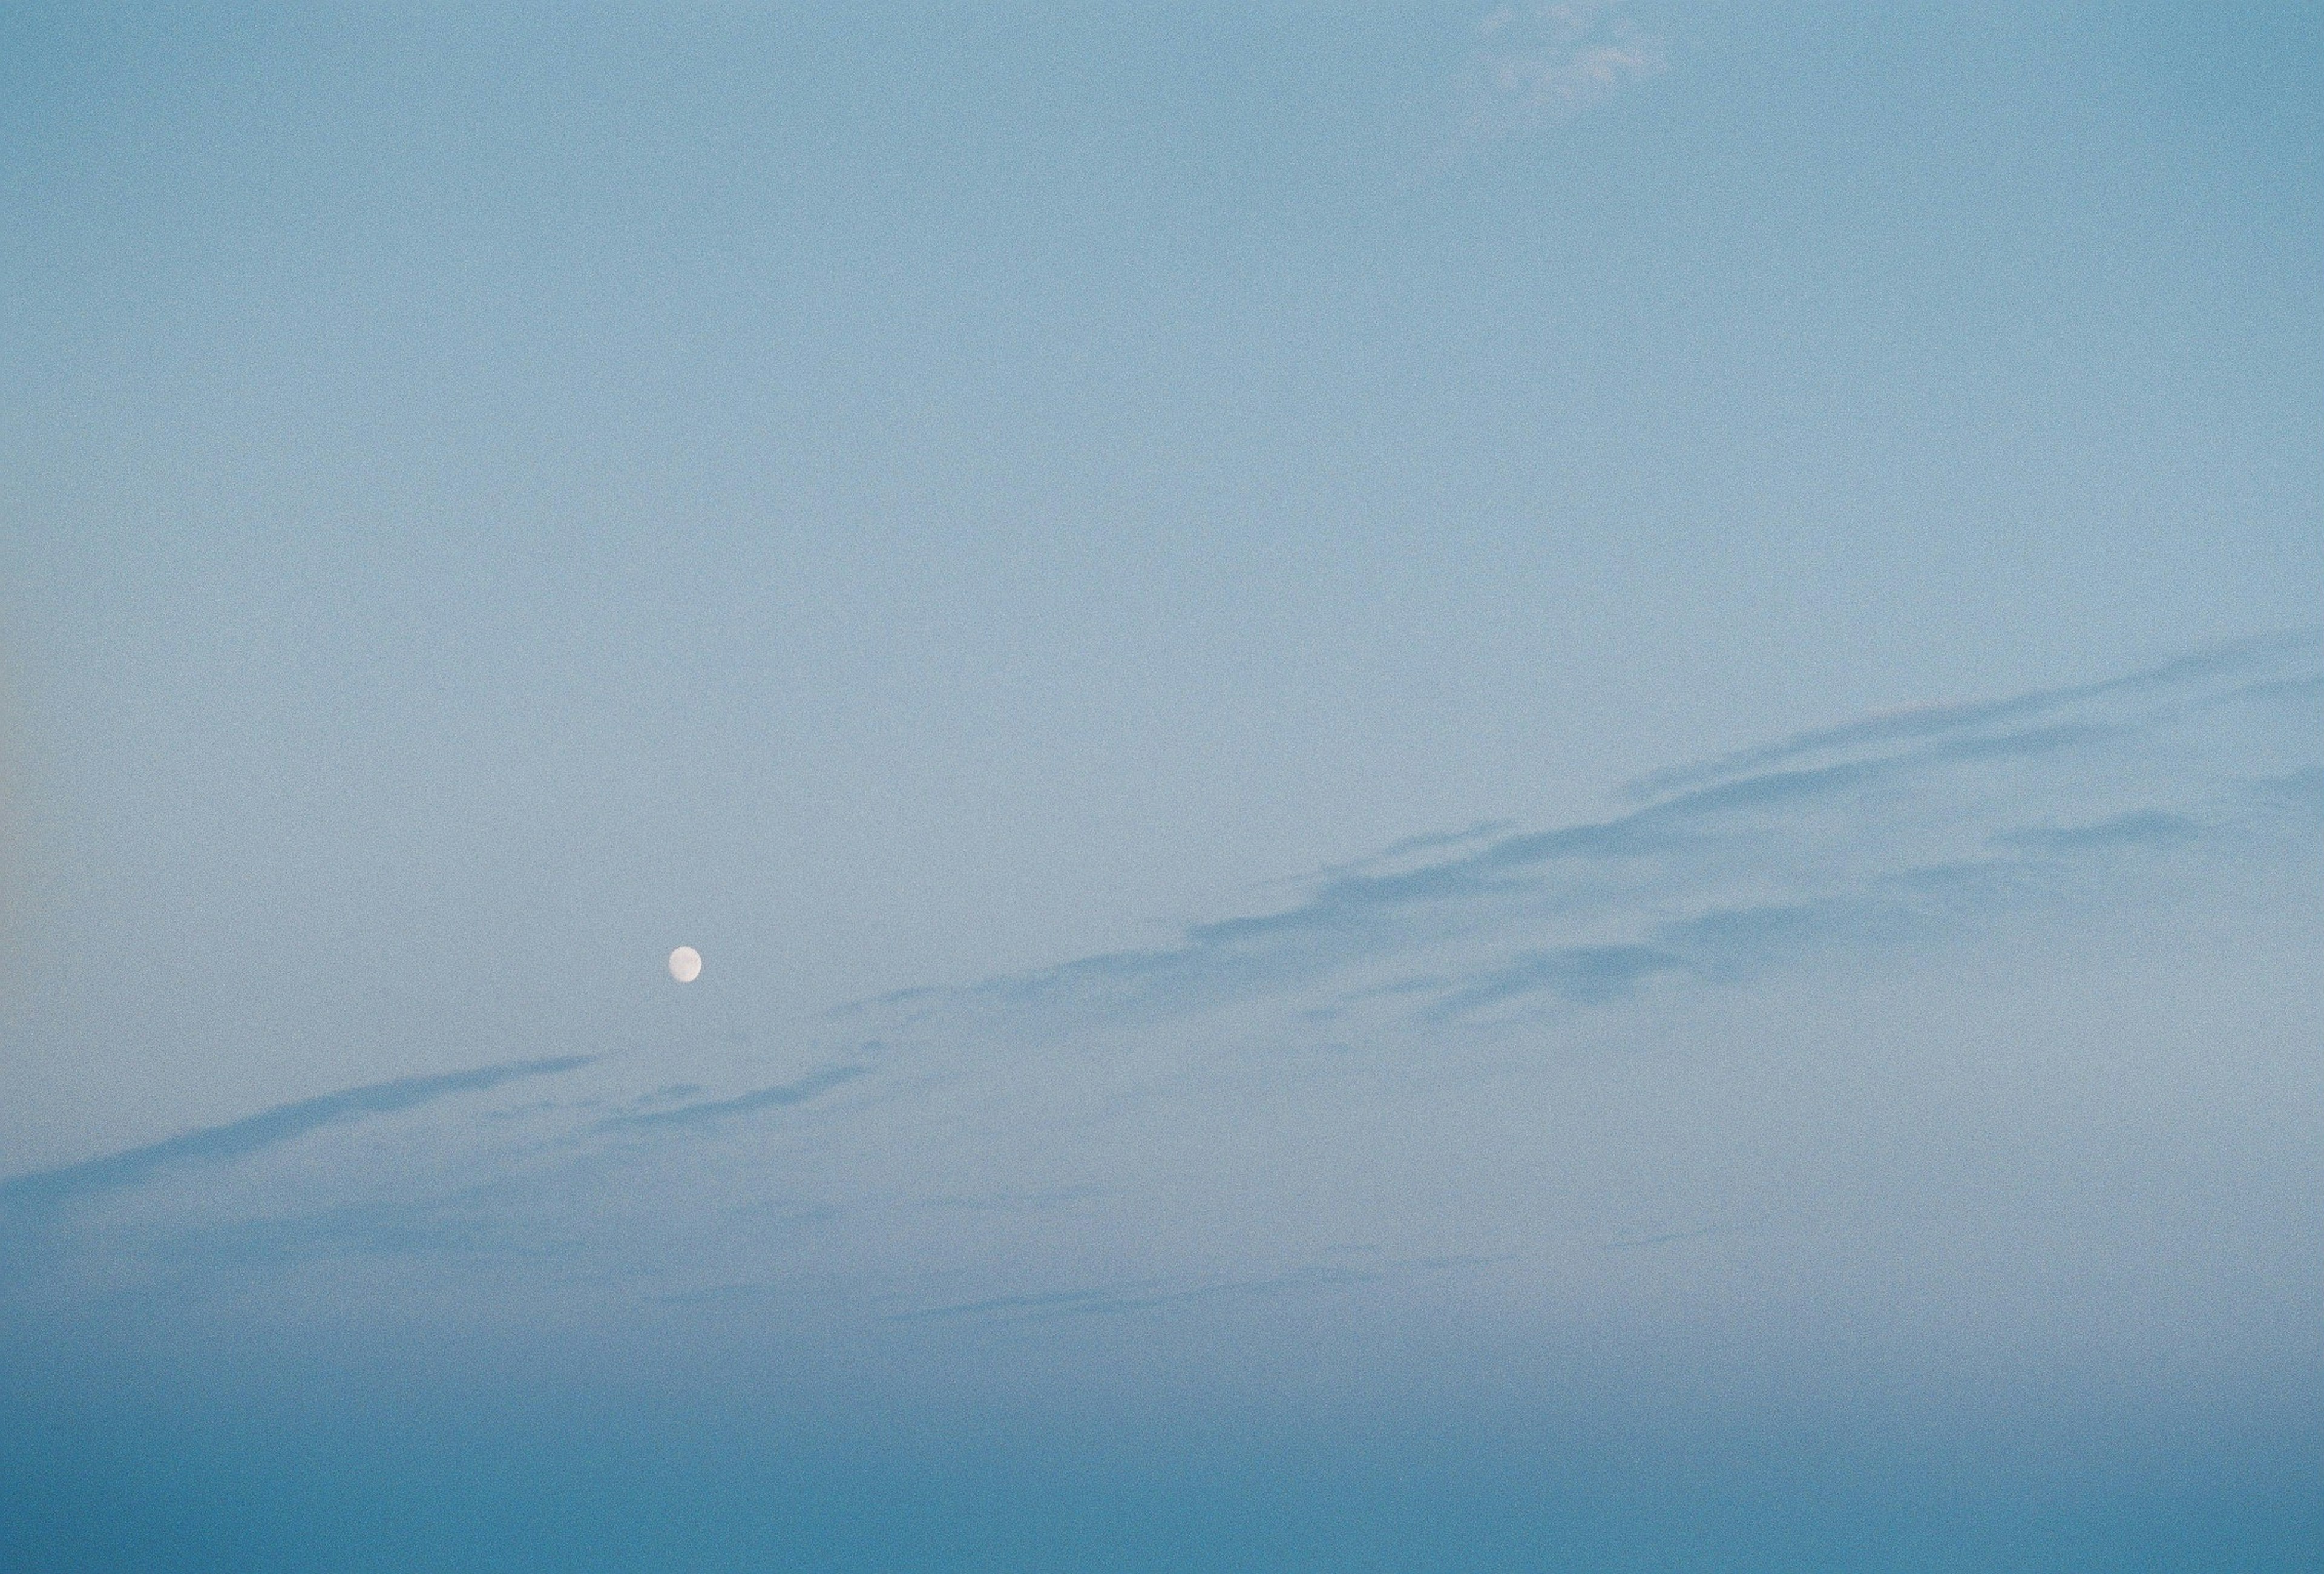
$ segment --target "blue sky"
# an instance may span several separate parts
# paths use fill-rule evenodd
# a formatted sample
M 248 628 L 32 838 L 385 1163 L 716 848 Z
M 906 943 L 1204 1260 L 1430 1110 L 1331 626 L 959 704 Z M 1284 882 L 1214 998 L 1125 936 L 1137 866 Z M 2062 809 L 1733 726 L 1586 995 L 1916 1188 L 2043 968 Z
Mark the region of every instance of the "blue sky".
M 2313 9 L 1638 5 L 1507 6 L 17 8 L 0 31 L 0 1413 L 19 1560 L 291 1566 L 325 1534 L 338 1566 L 1023 1567 L 2301 1567 L 2316 1556 L 2324 1100 L 2319 995 L 2324 37 Z

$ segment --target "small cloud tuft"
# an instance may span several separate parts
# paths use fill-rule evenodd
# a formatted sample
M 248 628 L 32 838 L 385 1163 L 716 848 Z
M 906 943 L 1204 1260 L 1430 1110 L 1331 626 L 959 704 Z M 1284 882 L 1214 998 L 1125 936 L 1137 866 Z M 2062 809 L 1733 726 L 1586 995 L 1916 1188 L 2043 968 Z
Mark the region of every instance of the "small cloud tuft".
M 1595 0 L 1574 0 L 1562 5 L 1499 5 L 1480 22 L 1473 64 L 1471 128 L 1487 135 L 1501 135 L 1572 119 L 1606 101 L 1628 84 L 1658 75 L 1669 66 L 1663 39 Z

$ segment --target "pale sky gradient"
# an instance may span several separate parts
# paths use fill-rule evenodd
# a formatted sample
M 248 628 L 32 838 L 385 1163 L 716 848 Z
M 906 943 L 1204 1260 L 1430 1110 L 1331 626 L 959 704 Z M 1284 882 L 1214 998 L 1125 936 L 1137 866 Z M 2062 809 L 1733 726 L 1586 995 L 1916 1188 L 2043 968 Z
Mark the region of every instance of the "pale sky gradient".
M 2324 25 L 2312 7 L 1638 5 L 1378 6 L 15 7 L 0 28 L 0 1434 L 57 1438 L 0 1456 L 0 1556 L 291 1567 L 325 1524 L 344 1567 L 2115 1567 L 2177 1523 L 2186 1567 L 2304 1567 L 2324 1546 L 2312 1500 L 2324 1393 Z M 669 1465 L 715 1433 L 815 1488 Z M 465 1505 L 472 1541 L 445 1541 L 368 1480 Z M 515 1461 L 493 1487 L 447 1465 L 464 1449 Z M 595 1531 L 542 1531 L 575 1498 Z

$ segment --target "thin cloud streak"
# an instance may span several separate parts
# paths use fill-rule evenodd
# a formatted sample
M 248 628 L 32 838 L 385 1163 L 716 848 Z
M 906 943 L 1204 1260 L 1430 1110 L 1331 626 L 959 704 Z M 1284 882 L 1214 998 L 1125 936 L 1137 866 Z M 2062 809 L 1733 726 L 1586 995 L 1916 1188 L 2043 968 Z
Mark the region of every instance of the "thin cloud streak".
M 1464 1254 L 1388 1263 L 1376 1267 L 1355 1267 L 1318 1263 L 1261 1277 L 1174 1285 L 1162 1281 L 1139 1281 L 1091 1289 L 999 1296 L 890 1314 L 886 1320 L 896 1323 L 960 1319 L 1031 1321 L 1075 1317 L 1105 1317 L 1220 1299 L 1251 1298 L 1343 1289 L 1379 1283 L 1397 1278 L 1457 1268 L 1488 1266 L 1508 1260 L 1502 1255 Z
M 742 1115 L 800 1105 L 868 1074 L 870 1068 L 858 1064 L 842 1064 L 823 1068 L 792 1082 L 758 1088 L 734 1097 L 698 1102 L 670 1109 L 610 1116 L 596 1122 L 596 1131 L 611 1131 L 704 1126 Z
M 2324 632 L 2301 631 L 2241 641 L 2190 654 L 2109 680 L 2040 690 L 1991 701 L 1923 706 L 1796 734 L 1785 739 L 1643 776 L 1624 788 L 1625 796 L 1637 801 L 1813 755 L 1897 742 L 1917 741 L 1955 731 L 2028 718 L 2095 699 L 2163 693 L 2187 689 L 2216 676 L 2247 671 L 2273 659 L 2312 657 L 2324 648 Z M 2312 676 L 2289 681 L 2314 682 Z
M 178 1167 L 220 1163 L 272 1148 L 322 1128 L 373 1116 L 410 1111 L 458 1094 L 487 1090 L 517 1080 L 568 1072 L 594 1063 L 595 1056 L 567 1056 L 507 1063 L 456 1073 L 399 1079 L 285 1104 L 233 1122 L 200 1129 L 131 1150 L 0 1181 L 0 1202 L 45 1204 L 135 1186 Z

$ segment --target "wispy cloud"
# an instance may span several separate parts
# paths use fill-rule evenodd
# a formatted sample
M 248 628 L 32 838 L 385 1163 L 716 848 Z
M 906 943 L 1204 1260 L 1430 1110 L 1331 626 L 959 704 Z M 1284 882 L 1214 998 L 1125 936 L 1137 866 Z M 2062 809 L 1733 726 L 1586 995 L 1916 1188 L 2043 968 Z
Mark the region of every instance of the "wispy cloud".
M 2064 827 L 2034 827 L 2006 833 L 1999 838 L 2006 845 L 2065 854 L 2122 847 L 2176 847 L 2193 840 L 2201 834 L 2200 825 L 2183 814 L 2148 809 L 2118 815 L 2091 824 Z
M 2297 729 L 2292 711 L 2311 704 L 2324 642 L 2306 634 L 2209 651 L 2105 681 L 1850 723 L 1655 777 L 1632 793 L 1633 807 L 1606 819 L 1539 830 L 1491 829 L 1415 841 L 1323 872 L 1301 899 L 1276 911 L 1191 924 L 1173 945 L 1097 955 L 956 991 L 910 991 L 859 1006 L 928 1019 L 986 1010 L 1028 1023 L 1043 1011 L 1094 1012 L 1111 1021 L 1331 989 L 1325 1007 L 1374 996 L 1395 983 L 1378 969 L 1419 962 L 1445 981 L 1416 1008 L 1435 1022 L 1526 995 L 1591 1005 L 1626 997 L 1654 977 L 1735 978 L 1815 944 L 1865 944 L 1901 939 L 1979 906 L 2017 900 L 2072 862 L 2183 847 L 2299 799 L 2264 772 L 2237 768 L 2220 743 L 2178 736 L 2256 704 Z M 2261 759 L 2288 733 L 2265 721 L 2254 737 Z M 2200 772 L 2185 765 L 2190 748 L 2216 755 Z
M 2100 702 L 2202 690 L 2223 680 L 2230 688 L 2313 684 L 2315 660 L 2324 646 L 2324 635 L 2306 631 L 2234 642 L 2106 680 L 1978 702 L 1921 705 L 1795 735 L 1772 743 L 1655 773 L 1629 784 L 1625 795 L 1636 801 L 1795 761 L 1928 740 L 1953 734 L 1980 734 Z
M 486 1090 L 515 1080 L 570 1071 L 592 1064 L 593 1057 L 571 1056 L 512 1062 L 450 1074 L 404 1078 L 285 1104 L 233 1122 L 202 1128 L 128 1151 L 0 1181 L 0 1202 L 51 1202 L 134 1186 L 175 1168 L 217 1163 L 248 1156 L 331 1125 L 410 1110 L 459 1094 Z
M 1628 84 L 1658 75 L 1668 68 L 1664 40 L 1598 0 L 1571 0 L 1563 4 L 1500 5 L 1479 22 L 1473 68 L 1471 123 L 1474 128 L 1492 135 L 1570 119 L 1602 103 Z
M 1318 1263 L 1258 1277 L 1186 1282 L 1145 1280 L 1084 1289 L 1000 1296 L 892 1313 L 888 1321 L 910 1322 L 963 1319 L 1028 1321 L 1066 1317 L 1107 1317 L 1205 1301 L 1266 1297 L 1344 1289 L 1421 1273 L 1488 1265 L 1507 1260 L 1496 1255 L 1471 1254 L 1387 1262 L 1370 1267 Z
M 1528 994 L 1545 992 L 1570 1002 L 1592 1003 L 1628 995 L 1645 979 L 1687 968 L 1685 957 L 1648 944 L 1572 946 L 1522 953 L 1438 1001 L 1433 1014 L 1441 1018 L 1461 1015 Z
M 608 1116 L 595 1123 L 599 1131 L 705 1126 L 739 1116 L 803 1104 L 868 1074 L 868 1066 L 846 1063 L 825 1067 L 790 1082 L 757 1088 L 728 1097 L 694 1102 L 666 1109 Z
M 1682 1243 L 1736 1233 L 1748 1227 L 1722 1223 L 1640 1236 L 1622 1238 L 1606 1242 L 1603 1249 L 1612 1251 L 1628 1250 Z

